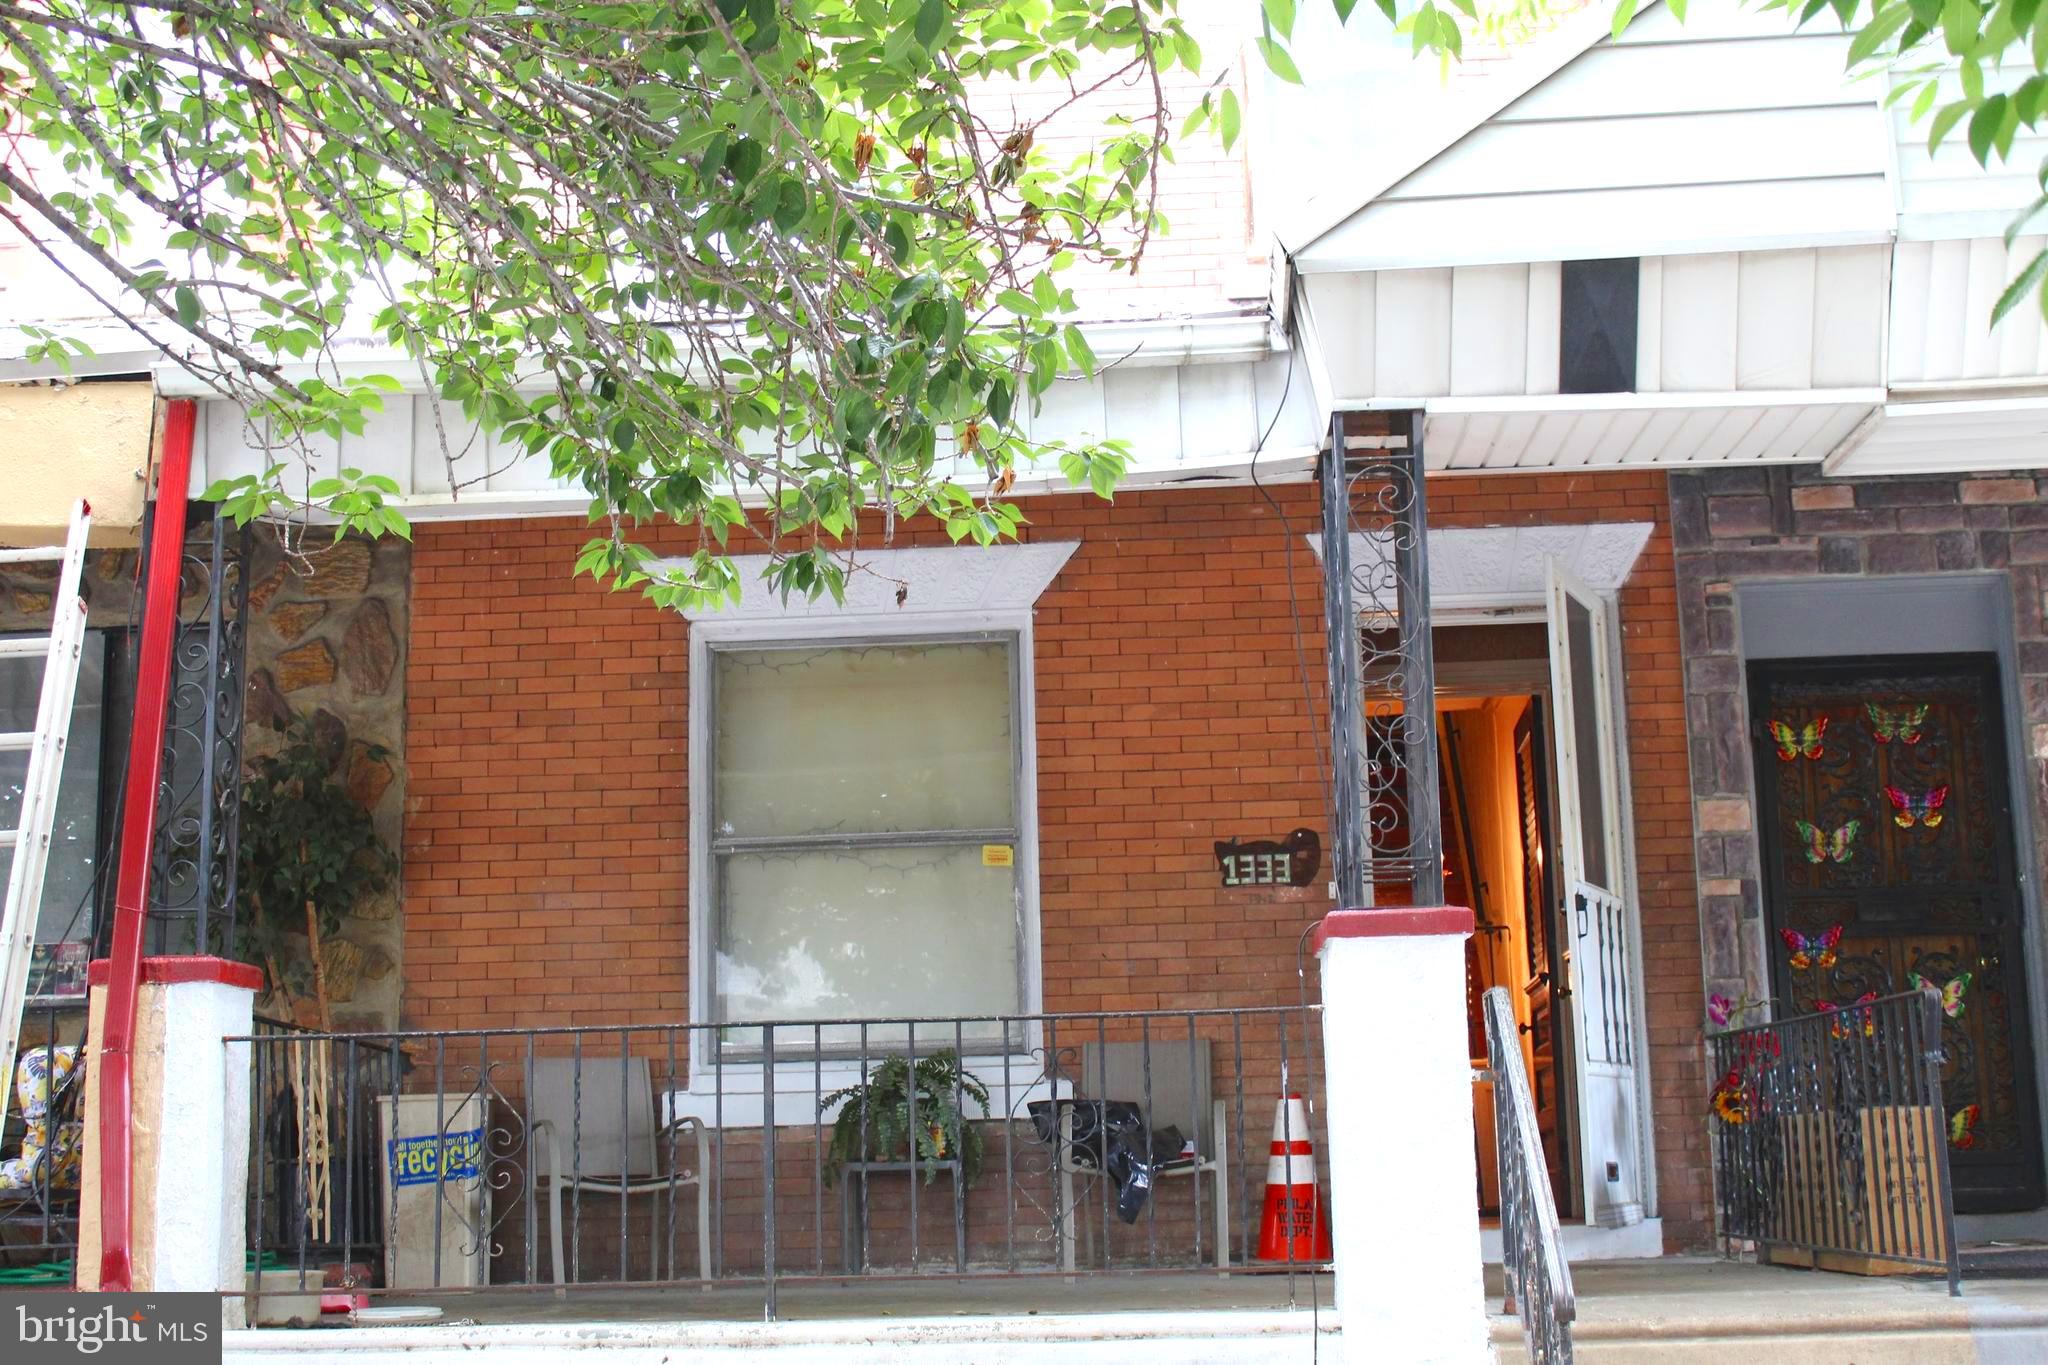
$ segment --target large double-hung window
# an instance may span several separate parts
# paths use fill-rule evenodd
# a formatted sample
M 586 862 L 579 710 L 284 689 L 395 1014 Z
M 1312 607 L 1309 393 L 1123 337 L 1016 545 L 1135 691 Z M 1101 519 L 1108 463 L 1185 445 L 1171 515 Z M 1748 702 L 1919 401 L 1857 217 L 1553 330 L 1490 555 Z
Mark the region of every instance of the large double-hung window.
M 704 771 L 695 785 L 708 868 L 700 869 L 699 891 L 708 901 L 699 940 L 697 984 L 716 1023 L 1016 1015 L 1028 1008 L 1023 843 L 1026 837 L 1018 633 L 977 632 L 857 640 L 727 640 L 709 646 L 698 701 L 709 706 Z M 776 1046 L 853 1052 L 863 1039 L 859 1025 L 833 1022 L 778 1031 Z M 964 1025 L 960 1041 L 986 1047 L 1004 1038 L 999 1024 Z M 869 1027 L 865 1041 L 874 1050 L 901 1048 L 905 1029 Z M 721 1030 L 729 1052 L 759 1048 L 760 1030 Z M 920 1027 L 918 1051 L 954 1044 L 954 1029 Z

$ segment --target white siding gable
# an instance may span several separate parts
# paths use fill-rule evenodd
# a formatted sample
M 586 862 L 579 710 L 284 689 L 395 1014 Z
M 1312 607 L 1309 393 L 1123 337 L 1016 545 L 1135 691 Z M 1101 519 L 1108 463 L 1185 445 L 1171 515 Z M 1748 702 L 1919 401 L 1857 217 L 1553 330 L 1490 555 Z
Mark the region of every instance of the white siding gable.
M 1636 19 L 1618 40 L 1606 37 L 1296 255 L 1300 272 L 1482 264 L 1882 241 L 1893 228 L 1889 133 L 1877 83 L 1845 77 L 1847 37 L 1820 27 L 1794 31 L 1780 12 L 1758 13 L 1723 4 L 1697 7 L 1681 25 L 1660 4 Z

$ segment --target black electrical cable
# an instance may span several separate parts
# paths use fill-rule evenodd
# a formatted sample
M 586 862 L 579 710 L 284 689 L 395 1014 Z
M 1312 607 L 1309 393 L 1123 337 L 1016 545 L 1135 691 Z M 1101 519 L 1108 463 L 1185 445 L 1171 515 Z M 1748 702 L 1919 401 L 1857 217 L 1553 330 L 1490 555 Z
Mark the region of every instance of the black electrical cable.
M 1251 482 L 1279 519 L 1283 538 L 1283 566 L 1289 602 L 1291 627 L 1297 666 L 1303 692 L 1306 719 L 1326 781 L 1329 809 L 1335 810 L 1335 776 L 1326 737 L 1317 722 L 1312 686 L 1303 638 L 1299 596 L 1294 573 L 1294 535 L 1287 511 L 1258 478 L 1258 463 L 1290 396 L 1297 354 L 1296 347 L 1290 343 L 1283 387 L 1272 416 L 1253 450 L 1249 470 Z M 1304 1053 L 1307 1049 L 1309 1010 L 1305 968 L 1305 944 L 1316 924 L 1306 925 L 1297 941 L 1297 973 L 1304 1026 Z M 1308 1275 L 1311 1298 L 1311 1361 L 1319 1362 L 1319 1291 L 1314 1273 Z M 1311 1097 L 1308 1103 L 1312 1119 L 1315 1102 Z M 1321 1200 L 1319 1171 L 1317 1200 Z

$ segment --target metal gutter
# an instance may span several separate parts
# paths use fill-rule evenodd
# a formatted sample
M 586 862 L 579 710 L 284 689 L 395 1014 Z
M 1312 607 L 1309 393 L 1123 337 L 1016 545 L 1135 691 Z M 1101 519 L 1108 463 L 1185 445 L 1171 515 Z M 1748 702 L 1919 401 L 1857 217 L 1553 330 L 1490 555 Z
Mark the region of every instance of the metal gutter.
M 131 1289 L 131 1156 L 132 1058 L 142 960 L 142 940 L 177 613 L 190 468 L 198 405 L 187 399 L 169 402 L 147 564 L 143 618 L 121 826 L 112 950 L 97 1057 L 101 1261 L 99 1290 L 123 1293 Z
M 1106 369 L 1259 360 L 1277 353 L 1283 347 L 1263 304 L 1248 311 L 1156 319 L 1080 321 L 1079 326 Z M 428 394 L 434 391 L 416 360 L 382 343 L 344 341 L 335 357 L 319 362 L 296 362 L 280 366 L 279 375 L 293 382 L 315 377 L 332 384 L 382 374 L 398 380 L 402 394 Z M 162 396 L 220 399 L 218 391 L 173 361 L 160 359 L 151 370 Z M 530 362 L 531 381 L 521 378 L 520 389 L 538 394 L 552 391 L 554 380 L 534 356 Z

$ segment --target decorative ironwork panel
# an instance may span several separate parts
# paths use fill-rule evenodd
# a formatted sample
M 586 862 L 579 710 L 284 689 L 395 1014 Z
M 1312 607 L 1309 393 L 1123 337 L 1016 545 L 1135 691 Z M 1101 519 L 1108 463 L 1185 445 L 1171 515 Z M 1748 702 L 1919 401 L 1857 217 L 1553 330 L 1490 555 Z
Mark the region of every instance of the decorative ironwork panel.
M 1773 986 L 1784 1013 L 1829 1013 L 1924 984 L 1944 992 L 1941 1037 L 1948 1142 L 1954 1158 L 1957 1203 L 1966 1211 L 2034 1207 L 2041 1197 L 2038 1127 L 2027 1035 L 2025 961 L 1995 661 L 1981 656 L 1758 667 L 1753 698 Z
M 1845 1010 L 1811 1013 L 1718 1034 L 1709 1040 L 1713 1076 L 1711 1136 L 1719 1233 L 1732 1253 L 1752 1245 L 1770 1262 L 1866 1272 L 1876 1264 L 1945 1271 L 1951 1294 L 1959 1293 L 1959 1264 L 1951 1197 L 1952 1145 L 1943 1142 L 1942 1005 L 1933 991 L 1917 990 L 1860 1001 Z
M 249 532 L 213 515 L 205 504 L 194 504 L 184 538 L 179 614 L 173 649 L 170 703 L 166 721 L 149 900 L 152 951 L 236 955 L 236 893 L 245 675 Z
M 1340 904 L 1360 906 L 1391 900 L 1433 905 L 1444 898 L 1442 838 L 1420 413 L 1410 413 L 1394 421 L 1394 431 L 1377 434 L 1364 430 L 1377 414 L 1339 414 L 1333 421 L 1330 446 L 1321 463 L 1326 622 L 1330 646 L 1334 864 Z

